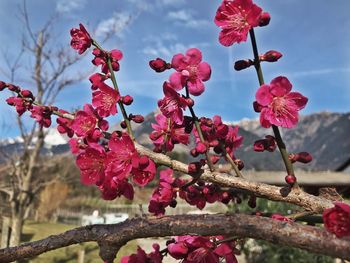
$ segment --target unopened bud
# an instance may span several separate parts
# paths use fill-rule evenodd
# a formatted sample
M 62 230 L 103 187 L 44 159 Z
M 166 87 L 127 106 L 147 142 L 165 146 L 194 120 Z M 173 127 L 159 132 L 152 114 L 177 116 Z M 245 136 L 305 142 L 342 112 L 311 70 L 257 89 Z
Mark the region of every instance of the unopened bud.
M 283 56 L 282 53 L 279 52 L 274 50 L 269 50 L 271 51 L 266 52 L 264 55 L 260 56 L 260 61 L 272 62 L 276 62 L 277 61 Z
M 313 158 L 312 157 L 308 152 L 301 152 L 297 154 L 296 162 L 297 161 L 302 163 L 306 163 L 304 164 L 311 162 Z
M 149 61 L 149 66 L 154 70 L 159 73 L 171 68 L 171 64 L 167 63 L 167 62 L 160 58 L 157 58 L 157 59 Z
M 195 148 L 191 150 L 190 153 L 193 157 L 197 157 L 199 154 L 196 149 L 197 148 Z
M 234 162 L 237 166 L 239 170 L 242 170 L 244 167 L 244 162 L 242 160 L 238 159 L 234 160 Z
M 255 208 L 256 206 L 256 196 L 252 195 L 251 195 L 248 201 L 248 205 L 252 208 Z
M 250 59 L 246 60 L 239 60 L 235 62 L 234 67 L 235 70 L 238 71 L 248 68 L 254 64 L 255 63 L 251 60 Z
M 20 90 L 21 89 L 17 86 L 10 84 L 7 86 L 9 90 L 15 92 L 19 92 Z
M 3 91 L 7 86 L 7 84 L 5 82 L 1 81 L 0 82 L 0 91 Z
M 263 107 L 256 101 L 254 101 L 253 104 L 254 111 L 258 113 L 261 112 L 261 111 Z
M 138 161 L 139 161 L 139 168 L 142 170 L 146 168 L 149 164 L 149 158 L 146 156 L 141 156 Z
M 131 105 L 133 101 L 133 97 L 129 95 L 127 95 L 123 97 L 122 98 L 121 100 L 124 105 Z
M 127 127 L 127 125 L 125 121 L 122 121 L 120 124 L 121 128 L 126 129 Z
M 259 25 L 260 27 L 267 26 L 269 23 L 271 19 L 271 17 L 269 13 L 267 12 L 263 12 L 260 16 L 259 21 Z
M 286 183 L 290 185 L 291 186 L 293 186 L 296 182 L 297 180 L 295 176 L 293 175 L 287 175 L 285 178 Z
M 189 107 L 193 107 L 194 105 L 194 100 L 190 98 L 186 98 L 186 102 Z
M 198 153 L 202 154 L 206 152 L 207 150 L 207 148 L 205 144 L 201 142 L 199 142 L 196 146 L 196 148 L 195 148 Z
M 199 172 L 202 166 L 200 162 L 193 162 L 188 165 L 188 170 L 189 174 L 195 174 Z
M 144 121 L 144 117 L 141 115 L 132 115 L 131 114 L 130 119 L 136 123 L 142 123 Z
M 212 155 L 210 158 L 213 164 L 215 164 L 220 160 L 220 156 L 218 155 Z
M 25 98 L 29 98 L 33 100 L 34 100 L 34 97 L 31 91 L 29 90 L 23 90 L 19 93 Z

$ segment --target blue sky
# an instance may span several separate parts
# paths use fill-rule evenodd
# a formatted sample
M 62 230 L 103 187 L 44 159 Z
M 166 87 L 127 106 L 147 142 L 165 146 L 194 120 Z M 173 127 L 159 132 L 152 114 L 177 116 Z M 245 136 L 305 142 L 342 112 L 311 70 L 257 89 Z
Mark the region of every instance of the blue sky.
M 96 29 L 94 36 L 98 41 L 112 26 L 121 30 L 104 46 L 108 49 L 118 48 L 125 54 L 117 78 L 122 93 L 134 96 L 135 103 L 128 108 L 128 112 L 146 114 L 156 109 L 156 101 L 162 97 L 162 82 L 168 78 L 170 71 L 157 74 L 148 67 L 148 61 L 159 56 L 169 61 L 175 53 L 184 53 L 189 47 L 196 47 L 202 50 L 204 59 L 212 66 L 212 77 L 206 84 L 206 91 L 196 99 L 195 109 L 199 116 L 211 116 L 218 114 L 228 121 L 258 117 L 251 107 L 258 84 L 254 68 L 239 72 L 233 70 L 233 61 L 252 57 L 251 44 L 247 42 L 227 48 L 220 45 L 217 41 L 219 30 L 212 21 L 221 0 L 102 0 L 97 1 L 85 0 L 29 0 L 27 4 L 30 20 L 35 30 L 41 27 L 52 14 L 59 13 L 54 33 L 56 43 L 70 45 L 69 29 L 83 23 L 90 29 Z M 302 93 L 309 98 L 309 102 L 303 114 L 322 111 L 349 112 L 350 92 L 350 20 L 348 14 L 350 7 L 350 1 L 346 0 L 323 1 L 315 0 L 275 0 L 263 1 L 254 1 L 272 16 L 270 26 L 255 29 L 260 53 L 273 49 L 281 51 L 284 55 L 278 63 L 263 64 L 266 82 L 279 75 L 286 75 L 293 84 L 293 89 Z M 14 58 L 20 47 L 23 26 L 16 15 L 21 0 L 1 0 L 0 5 L 0 25 L 1 57 L 5 53 Z M 91 94 L 87 80 L 66 89 L 57 100 L 57 105 L 69 109 L 91 101 Z M 11 121 L 14 115 L 13 109 L 4 104 L 4 100 L 7 94 L 0 94 L 0 113 L 1 123 L 6 123 L 10 128 L 0 130 L 0 137 L 13 136 L 16 132 L 15 125 Z M 6 67 L 3 57 L 0 61 L 0 80 L 9 81 L 4 74 Z M 79 67 L 71 70 L 91 69 L 89 55 Z M 24 72 L 18 79 L 18 84 L 31 85 L 23 80 L 26 76 Z M 22 64 L 24 70 L 29 64 L 25 58 Z

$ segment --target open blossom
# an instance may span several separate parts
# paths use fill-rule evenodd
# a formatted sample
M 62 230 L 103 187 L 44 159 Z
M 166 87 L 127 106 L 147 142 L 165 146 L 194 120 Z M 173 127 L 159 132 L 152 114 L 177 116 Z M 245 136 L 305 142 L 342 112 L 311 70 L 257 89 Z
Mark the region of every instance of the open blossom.
M 122 180 L 128 178 L 131 174 L 133 177 L 133 181 L 139 185 L 144 186 L 153 180 L 156 172 L 156 168 L 154 162 L 145 156 L 140 156 L 136 150 L 133 141 L 127 133 L 117 134 L 118 133 L 113 133 L 108 145 L 110 152 L 107 153 L 107 164 L 106 173 L 111 176 L 118 178 L 118 180 Z
M 51 126 L 51 118 L 52 110 L 50 107 L 42 106 L 32 106 L 34 107 L 30 110 L 31 114 L 30 117 L 35 118 L 37 122 L 38 122 L 40 126 L 47 128 Z
M 182 97 L 174 90 L 169 82 L 164 82 L 163 87 L 163 91 L 165 96 L 163 99 L 158 101 L 158 105 L 160 109 L 164 116 L 171 119 L 171 120 L 177 124 L 182 124 L 184 119 L 183 114 L 183 110 L 187 107 L 187 103 L 186 99 Z
M 78 50 L 78 53 L 81 54 L 85 52 L 91 45 L 92 43 L 92 39 L 89 34 L 85 28 L 82 24 L 79 24 L 80 29 L 76 28 L 71 29 L 70 33 L 72 38 L 71 40 L 71 44 L 72 48 Z
M 271 81 L 270 85 L 263 85 L 257 90 L 256 97 L 255 107 L 260 113 L 260 122 L 263 127 L 268 128 L 272 125 L 280 126 L 284 128 L 291 128 L 295 126 L 298 122 L 298 111 L 304 108 L 307 103 L 308 99 L 299 93 L 297 92 L 291 92 L 292 88 L 292 85 L 286 77 L 279 76 Z
M 154 117 L 158 124 L 151 124 L 154 131 L 150 135 L 150 137 L 157 149 L 161 151 L 164 147 L 166 151 L 172 151 L 174 147 L 174 144 L 181 143 L 187 145 L 189 142 L 189 134 L 185 132 L 185 127 L 183 124 L 179 125 L 167 118 L 162 114 L 158 114 Z
M 87 104 L 84 105 L 84 110 L 80 110 L 75 114 L 75 118 L 72 123 L 71 128 L 76 134 L 78 136 L 86 136 L 92 133 L 94 130 L 97 123 L 97 119 L 94 113 L 94 111 L 91 105 Z
M 96 108 L 97 112 L 100 117 L 107 117 L 111 115 L 115 115 L 117 112 L 117 105 L 116 105 L 120 98 L 119 92 L 102 82 L 99 86 L 98 90 L 97 90 L 93 92 L 92 105 Z
M 154 191 L 152 195 L 148 209 L 150 213 L 157 215 L 164 215 L 165 211 L 165 208 L 169 206 L 174 207 L 176 206 L 177 188 L 181 187 L 184 183 L 184 181 L 180 179 L 173 177 L 173 170 L 169 169 L 162 170 L 160 173 L 159 185 Z
M 190 48 L 185 55 L 181 54 L 177 54 L 173 57 L 172 62 L 172 66 L 177 72 L 172 73 L 169 80 L 173 87 L 177 90 L 181 89 L 187 85 L 190 94 L 197 96 L 203 93 L 205 89 L 203 82 L 209 80 L 211 73 L 211 69 L 210 65 L 206 62 L 202 62 L 202 55 L 201 51 L 196 48 Z
M 342 238 L 340 237 L 350 236 L 350 206 L 347 204 L 339 202 L 335 202 L 333 208 L 325 209 L 323 213 L 323 219 L 325 228 L 330 232 L 335 234 L 337 237 Z
M 76 163 L 80 170 L 81 178 L 82 183 L 89 185 L 91 184 L 95 184 L 103 181 L 104 178 L 105 162 L 106 155 L 104 151 L 98 151 L 97 149 L 89 147 L 82 152 L 77 156 Z
M 217 11 L 214 21 L 216 25 L 220 27 L 222 31 L 220 32 L 219 37 L 219 41 L 222 45 L 226 46 L 230 46 L 235 43 L 239 43 L 243 41 L 246 41 L 248 32 L 251 28 L 259 26 L 260 22 L 260 18 L 262 13 L 262 9 L 253 3 L 252 0 L 223 0 L 223 1 Z

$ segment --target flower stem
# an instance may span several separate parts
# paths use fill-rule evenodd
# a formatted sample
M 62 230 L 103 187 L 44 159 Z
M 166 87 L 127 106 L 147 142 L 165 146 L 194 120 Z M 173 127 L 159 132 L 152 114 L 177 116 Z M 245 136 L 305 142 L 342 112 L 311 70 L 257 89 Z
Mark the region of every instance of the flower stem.
M 103 49 L 94 39 L 92 42 L 92 43 L 94 46 L 103 52 L 108 54 L 107 57 L 107 63 L 110 73 L 111 80 L 113 84 L 114 89 L 119 93 L 119 90 L 114 71 L 112 67 L 110 54 Z M 123 103 L 119 100 L 118 103 L 118 105 L 120 109 L 127 127 L 127 131 L 130 137 L 134 140 L 134 137 L 130 121 L 127 114 Z
M 188 106 L 193 120 L 197 131 L 201 142 L 205 144 L 205 139 L 199 123 L 198 118 L 195 113 L 192 106 Z M 214 170 L 214 166 L 210 158 L 208 150 L 205 153 L 206 158 L 207 162 L 208 165 L 211 172 L 215 171 Z M 185 87 L 186 91 L 186 97 L 189 98 L 190 98 L 188 88 L 187 86 Z
M 272 124 L 272 128 L 276 139 L 277 144 L 283 160 L 286 170 L 289 175 L 295 175 L 294 172 L 293 166 L 291 162 L 288 157 L 288 153 L 284 142 L 282 138 L 278 127 Z M 254 67 L 255 67 L 259 82 L 260 85 L 264 85 L 264 79 L 260 61 L 259 56 L 256 40 L 253 28 L 249 31 L 251 40 L 254 56 Z M 296 182 L 293 186 L 298 187 Z
M 229 153 L 228 154 L 225 148 L 225 147 L 221 141 L 220 144 L 221 150 L 222 150 L 224 155 L 228 161 L 235 172 L 237 176 L 238 177 L 244 178 L 243 177 L 243 176 L 239 169 L 238 168 L 238 167 L 234 161 L 231 157 Z

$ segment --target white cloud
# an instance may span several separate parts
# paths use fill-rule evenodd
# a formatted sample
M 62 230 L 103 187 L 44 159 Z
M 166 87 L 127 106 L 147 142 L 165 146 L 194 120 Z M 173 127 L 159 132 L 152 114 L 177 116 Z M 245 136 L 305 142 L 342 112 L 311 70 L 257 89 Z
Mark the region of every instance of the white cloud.
M 196 28 L 205 27 L 211 24 L 210 23 L 210 22 L 206 20 L 202 19 L 197 19 L 194 17 L 194 13 L 188 10 L 184 10 L 172 11 L 167 14 L 167 18 L 172 21 L 176 24 L 182 26 L 190 28 Z
M 174 54 L 181 53 L 185 53 L 188 48 L 194 47 L 201 48 L 209 46 L 209 44 L 204 42 L 200 43 L 184 44 L 178 41 L 178 39 L 176 35 L 172 33 L 165 33 L 156 38 L 152 37 L 148 37 L 143 39 L 146 44 L 142 51 L 144 54 L 149 55 L 153 57 L 161 57 L 165 59 L 171 59 Z
M 132 16 L 128 13 L 123 12 L 125 13 L 114 13 L 113 16 L 100 22 L 97 27 L 96 32 L 96 36 L 102 36 L 108 34 L 112 32 L 116 35 L 120 37 L 122 36 L 123 29 L 127 26 L 126 25 L 130 23 L 132 19 Z
M 56 11 L 60 13 L 69 13 L 81 8 L 83 8 L 86 4 L 86 0 L 58 0 L 56 4 Z

